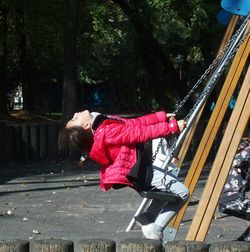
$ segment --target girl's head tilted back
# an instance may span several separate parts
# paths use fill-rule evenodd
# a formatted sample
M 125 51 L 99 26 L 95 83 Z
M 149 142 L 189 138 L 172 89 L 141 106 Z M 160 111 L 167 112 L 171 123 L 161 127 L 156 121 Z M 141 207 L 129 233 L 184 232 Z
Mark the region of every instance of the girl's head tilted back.
M 91 129 L 93 118 L 91 114 L 88 110 L 84 110 L 84 111 L 77 113 L 75 113 L 71 120 L 68 121 L 65 127 L 60 131 L 58 140 L 58 144 L 59 152 L 63 151 L 64 149 L 75 150 L 82 152 L 89 152 L 91 149 L 93 142 L 93 134 Z
M 71 128 L 75 126 L 81 127 L 86 130 L 91 130 L 91 128 L 93 120 L 93 116 L 88 110 L 84 110 L 84 111 L 76 113 L 73 115 L 72 119 L 69 120 L 66 125 L 66 128 L 70 129 Z

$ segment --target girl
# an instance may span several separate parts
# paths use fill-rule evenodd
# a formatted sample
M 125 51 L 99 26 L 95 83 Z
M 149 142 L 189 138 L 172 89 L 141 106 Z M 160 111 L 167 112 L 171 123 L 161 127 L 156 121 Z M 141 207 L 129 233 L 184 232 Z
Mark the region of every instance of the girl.
M 172 192 L 179 195 L 182 200 L 177 204 L 169 203 L 166 208 L 166 203 L 158 200 L 153 200 L 147 211 L 138 218 L 139 223 L 143 218 L 142 227 L 142 231 L 145 237 L 149 239 L 161 240 L 162 236 L 163 230 L 169 222 L 185 203 L 188 198 L 189 194 L 188 188 L 168 172 L 166 177 L 165 172 L 161 167 L 167 155 L 167 142 L 163 141 L 157 154 L 153 164 L 146 153 L 145 144 L 151 140 L 169 136 L 180 133 L 186 126 L 186 122 L 183 120 L 176 121 L 175 114 L 167 114 L 162 111 L 139 117 L 127 119 L 111 116 L 107 116 L 94 112 L 90 113 L 87 109 L 83 111 L 74 114 L 73 118 L 68 122 L 59 137 L 59 143 L 66 138 L 70 148 L 80 149 L 83 152 L 87 153 L 90 158 L 101 165 L 100 172 L 100 185 L 102 190 L 106 191 L 113 187 L 115 189 L 127 186 L 137 189 L 155 187 L 163 191 Z M 134 169 L 138 169 L 139 166 L 139 176 L 133 177 Z M 153 140 L 153 149 L 155 149 L 157 144 L 157 140 Z M 147 158 L 149 162 L 145 162 Z M 149 167 L 152 169 L 145 169 Z

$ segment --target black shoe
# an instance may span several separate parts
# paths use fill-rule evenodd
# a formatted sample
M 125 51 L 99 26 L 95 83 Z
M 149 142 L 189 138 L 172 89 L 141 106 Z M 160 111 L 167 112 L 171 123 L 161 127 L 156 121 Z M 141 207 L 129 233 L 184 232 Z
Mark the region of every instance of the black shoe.
M 250 242 L 250 225 L 246 230 L 237 240 L 237 241 L 241 241 Z
M 233 216 L 243 219 L 248 220 L 250 220 L 250 207 L 249 200 L 247 199 L 241 200 L 243 199 L 238 199 L 231 201 L 226 204 L 219 204 L 218 208 L 219 212 L 227 214 Z
M 249 203 L 250 201 L 247 199 L 238 198 L 238 199 L 230 201 L 226 203 L 222 204 L 219 205 L 219 207 L 222 211 L 229 210 L 237 211 L 242 212 L 247 212 L 249 207 Z
M 219 204 L 218 208 L 219 212 L 224 213 L 224 212 L 226 208 L 224 205 L 220 204 Z

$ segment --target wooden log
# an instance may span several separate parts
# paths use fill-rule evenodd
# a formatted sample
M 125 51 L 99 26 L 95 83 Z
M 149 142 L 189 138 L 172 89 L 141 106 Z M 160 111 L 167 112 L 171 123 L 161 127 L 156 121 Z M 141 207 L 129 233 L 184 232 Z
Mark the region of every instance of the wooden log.
M 58 136 L 58 125 L 56 124 L 49 124 L 48 127 L 48 159 L 51 161 L 57 160 L 58 154 L 57 140 Z
M 39 142 L 38 125 L 36 124 L 31 124 L 30 127 L 30 157 L 32 161 L 37 161 L 39 158 Z
M 116 250 L 116 244 L 114 241 L 105 239 L 91 239 L 89 240 L 82 240 L 78 242 L 77 247 L 77 251 L 80 252 L 115 252 Z
M 6 125 L 4 134 L 5 136 L 5 152 L 4 150 L 5 156 L 5 162 L 8 163 L 13 162 L 14 156 L 14 142 L 13 129 L 12 125 Z
M 22 154 L 22 160 L 25 162 L 29 161 L 30 159 L 30 128 L 28 124 L 22 124 L 21 127 L 21 134 L 22 142 L 21 140 L 22 148 L 21 152 Z
M 161 242 L 156 240 L 143 239 L 139 239 L 133 238 L 135 239 L 130 238 L 132 239 L 127 239 L 121 242 L 120 245 L 120 252 L 149 252 L 147 251 L 154 252 L 162 252 L 162 244 Z
M 0 167 L 2 163 L 3 165 L 3 161 L 5 160 L 5 144 L 6 146 L 5 139 L 6 141 L 5 135 L 5 131 L 6 125 L 4 123 L 0 123 L 0 144 L 1 142 L 0 147 Z
M 231 251 L 244 252 L 249 252 L 250 250 L 250 243 L 248 242 L 232 241 L 228 241 L 226 242 L 221 242 L 215 243 L 210 245 L 209 252 L 227 252 Z
M 197 252 L 208 252 L 209 250 L 209 245 L 203 242 L 191 241 L 169 241 L 171 242 L 167 242 L 165 246 L 165 252 L 190 252 L 188 251 Z
M 13 143 L 14 151 L 14 161 L 18 163 L 20 163 L 22 161 L 22 157 L 21 153 L 22 145 L 21 128 L 21 126 L 19 125 L 13 125 L 13 130 L 14 138 L 13 136 L 14 144 Z
M 74 246 L 73 241 L 58 239 L 48 239 L 46 240 L 34 240 L 31 242 L 30 243 L 30 252 L 69 252 L 73 252 L 74 250 Z
M 47 125 L 43 124 L 39 125 L 39 135 L 40 151 L 40 159 L 44 159 L 43 160 L 47 158 L 48 156 L 48 129 Z
M 7 241 L 4 240 L 0 241 L 0 252 L 29 252 L 29 242 L 24 240 L 9 240 Z

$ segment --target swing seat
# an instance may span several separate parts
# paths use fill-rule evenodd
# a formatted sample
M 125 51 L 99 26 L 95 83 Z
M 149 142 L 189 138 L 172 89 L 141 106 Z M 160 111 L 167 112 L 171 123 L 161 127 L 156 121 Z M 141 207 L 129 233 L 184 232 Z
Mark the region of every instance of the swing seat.
M 153 199 L 155 199 L 165 201 L 172 202 L 176 203 L 180 201 L 181 198 L 176 194 L 168 192 L 161 191 L 157 190 L 151 190 L 149 191 L 140 191 L 139 194 L 142 198 Z

